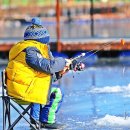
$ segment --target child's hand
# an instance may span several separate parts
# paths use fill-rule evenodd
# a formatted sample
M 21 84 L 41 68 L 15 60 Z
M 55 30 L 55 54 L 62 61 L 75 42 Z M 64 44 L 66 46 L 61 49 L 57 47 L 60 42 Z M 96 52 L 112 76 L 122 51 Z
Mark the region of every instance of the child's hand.
M 61 76 L 68 72 L 70 69 L 70 65 L 72 64 L 72 60 L 70 59 L 65 59 L 66 61 L 66 65 L 63 70 L 58 73 L 61 75 Z
M 70 70 L 69 68 L 71 67 L 65 66 L 63 70 L 58 73 L 62 76 Z
M 68 67 L 72 64 L 72 60 L 70 59 L 65 59 L 66 63 L 66 67 Z

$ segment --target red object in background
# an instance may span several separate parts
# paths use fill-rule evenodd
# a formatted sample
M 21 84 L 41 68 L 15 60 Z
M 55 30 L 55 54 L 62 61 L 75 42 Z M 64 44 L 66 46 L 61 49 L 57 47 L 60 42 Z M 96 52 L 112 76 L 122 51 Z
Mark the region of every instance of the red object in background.
M 60 38 L 60 0 L 57 0 L 56 3 L 56 21 L 57 25 L 56 29 L 57 37 L 57 51 L 60 52 L 61 52 Z
M 125 44 L 125 40 L 123 39 L 121 39 L 121 44 L 124 45 Z

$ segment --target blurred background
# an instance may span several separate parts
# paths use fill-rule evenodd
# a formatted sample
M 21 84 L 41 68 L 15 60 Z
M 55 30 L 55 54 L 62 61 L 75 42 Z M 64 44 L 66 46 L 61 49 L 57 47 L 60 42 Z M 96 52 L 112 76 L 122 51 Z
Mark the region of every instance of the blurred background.
M 8 56 L 10 48 L 19 41 L 23 39 L 23 35 L 26 28 L 30 23 L 31 17 L 39 17 L 42 19 L 42 23 L 49 31 L 51 37 L 50 42 L 51 50 L 54 56 L 59 56 L 67 58 L 75 57 L 84 52 L 86 54 L 83 61 L 87 68 L 81 72 L 72 73 L 70 72 L 63 77 L 60 84 L 64 91 L 65 95 L 61 111 L 58 114 L 58 121 L 66 124 L 66 130 L 116 130 L 114 129 L 127 130 L 130 128 L 130 0 L 0 0 L 0 72 L 6 67 L 8 60 Z M 29 130 L 29 126 L 21 126 L 20 123 L 16 129 L 19 130 Z M 0 113 L 0 126 L 2 129 L 2 113 Z M 13 121 L 16 114 L 13 110 Z M 0 111 L 2 111 L 2 106 L 0 106 Z M 0 83 L 1 85 L 1 78 Z
M 123 37 L 121 36 L 128 37 L 129 35 L 129 23 L 130 9 L 129 4 L 130 6 L 130 1 L 128 0 L 73 0 L 58 0 L 60 5 L 59 13 L 60 17 L 61 29 L 61 38 L 85 38 L 93 36 L 110 37 Z M 36 16 L 41 17 L 42 21 L 43 19 L 43 24 L 48 27 L 49 30 L 52 38 L 56 38 L 55 28 L 56 22 L 56 5 L 57 0 L 20 0 L 22 1 L 14 0 L 0 0 L 0 25 L 3 30 L 1 30 L 0 37 L 22 37 L 23 32 L 25 29 L 26 24 L 28 24 L 30 20 L 33 16 Z M 92 16 L 94 21 L 93 30 L 91 30 L 92 18 Z
M 0 54 L 2 50 L 2 57 L 8 57 L 8 51 L 12 45 L 18 41 L 23 39 L 23 35 L 24 31 L 30 22 L 31 18 L 36 16 L 41 18 L 44 26 L 49 30 L 51 37 L 51 42 L 52 50 L 60 52 L 67 52 L 69 56 L 73 56 L 70 54 L 74 54 L 78 51 L 97 50 L 97 47 L 99 47 L 100 43 L 104 44 L 108 42 L 113 42 L 119 44 L 118 46 L 112 44 L 110 49 L 106 47 L 104 50 L 113 51 L 113 55 L 117 56 L 119 51 L 125 50 L 129 50 L 129 46 L 124 47 L 120 46 L 120 40 L 122 38 L 126 38 L 129 43 L 130 25 L 130 0 L 71 0 L 20 0 L 22 1 L 14 0 L 0 0 L 0 44 L 9 44 L 7 47 L 1 45 Z M 101 51 L 99 55 L 106 55 L 105 51 Z M 90 44 L 94 42 L 96 44 Z

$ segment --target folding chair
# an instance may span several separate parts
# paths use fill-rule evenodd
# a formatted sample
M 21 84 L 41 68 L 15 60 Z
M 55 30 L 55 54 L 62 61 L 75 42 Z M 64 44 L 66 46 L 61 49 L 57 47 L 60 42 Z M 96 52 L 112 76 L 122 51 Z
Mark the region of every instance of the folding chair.
M 3 130 L 13 130 L 14 127 L 22 118 L 26 120 L 26 121 L 33 129 L 34 130 L 40 130 L 40 123 L 38 122 L 34 119 L 33 118 L 28 111 L 29 111 L 32 105 L 32 103 L 26 102 L 19 99 L 17 99 L 8 95 L 6 81 L 6 73 L 4 69 L 1 74 L 3 75 L 1 75 L 2 77 L 2 93 L 3 109 Z M 11 107 L 15 110 L 16 110 L 19 115 L 15 120 L 15 121 L 11 123 Z M 31 120 L 31 117 L 36 123 L 36 125 L 35 126 L 31 124 L 29 120 L 25 117 L 25 114 L 27 114 Z M 16 103 L 23 111 L 22 113 L 14 103 Z M 26 108 L 24 107 L 25 105 L 26 107 Z

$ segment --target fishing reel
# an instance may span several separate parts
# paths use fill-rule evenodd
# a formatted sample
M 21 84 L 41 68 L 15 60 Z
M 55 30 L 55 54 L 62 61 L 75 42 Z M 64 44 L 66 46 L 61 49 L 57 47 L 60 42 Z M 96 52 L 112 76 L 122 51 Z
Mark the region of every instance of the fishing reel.
M 71 70 L 78 71 L 83 71 L 85 68 L 85 64 L 79 61 L 80 58 L 85 56 L 85 53 L 81 53 L 80 55 L 72 59 L 72 64 L 71 64 L 69 69 Z
M 79 71 L 83 71 L 85 68 L 85 64 L 81 62 L 77 62 L 77 60 L 73 60 L 71 65 L 70 66 L 70 70 Z
M 85 64 L 83 63 L 79 63 L 75 66 L 74 71 L 83 71 L 85 68 Z

